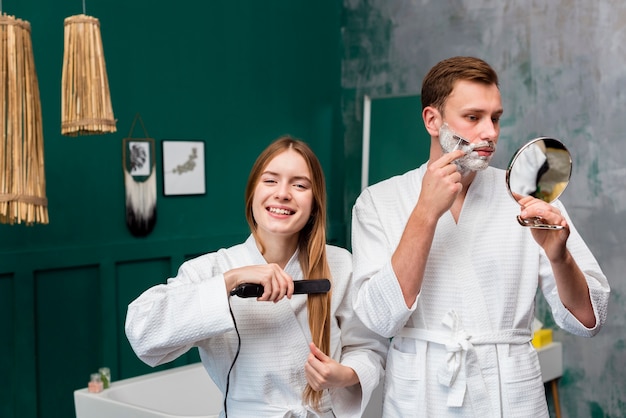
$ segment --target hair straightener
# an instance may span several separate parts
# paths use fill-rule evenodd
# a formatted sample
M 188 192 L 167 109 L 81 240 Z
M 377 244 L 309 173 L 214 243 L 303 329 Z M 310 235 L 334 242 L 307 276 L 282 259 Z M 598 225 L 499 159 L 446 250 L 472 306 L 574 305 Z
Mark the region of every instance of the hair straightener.
M 325 293 L 329 291 L 331 287 L 331 282 L 327 279 L 311 279 L 307 280 L 300 280 L 294 281 L 294 294 L 308 294 Z M 259 284 L 243 283 L 238 286 L 230 292 L 230 296 L 236 296 L 244 298 L 257 297 L 262 297 L 264 290 L 263 286 Z

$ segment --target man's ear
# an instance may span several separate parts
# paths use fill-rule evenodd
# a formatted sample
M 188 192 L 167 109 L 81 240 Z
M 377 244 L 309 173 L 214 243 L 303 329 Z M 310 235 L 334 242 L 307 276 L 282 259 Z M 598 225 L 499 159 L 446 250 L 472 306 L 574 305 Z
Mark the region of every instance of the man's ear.
M 443 122 L 440 112 L 435 108 L 431 106 L 428 106 L 423 109 L 422 115 L 425 127 L 431 137 L 439 135 L 439 130 Z

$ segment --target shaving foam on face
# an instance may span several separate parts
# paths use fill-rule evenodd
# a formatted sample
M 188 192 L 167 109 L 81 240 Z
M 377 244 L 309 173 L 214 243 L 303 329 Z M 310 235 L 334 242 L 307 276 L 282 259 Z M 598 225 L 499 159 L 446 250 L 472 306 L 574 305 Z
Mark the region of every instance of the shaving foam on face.
M 448 153 L 459 149 L 464 151 L 466 155 L 473 150 L 472 145 L 468 140 L 462 137 L 450 129 L 449 125 L 445 121 L 440 128 L 439 137 L 441 147 L 444 152 Z
M 458 149 L 464 151 L 465 155 L 454 161 L 457 166 L 458 170 L 463 176 L 472 171 L 477 171 L 482 170 L 488 167 L 491 157 L 483 157 L 473 152 L 475 149 L 488 146 L 495 149 L 495 144 L 491 141 L 482 141 L 478 143 L 472 143 L 451 130 L 446 121 L 441 126 L 439 133 L 439 139 L 442 150 L 446 153 L 454 151 Z

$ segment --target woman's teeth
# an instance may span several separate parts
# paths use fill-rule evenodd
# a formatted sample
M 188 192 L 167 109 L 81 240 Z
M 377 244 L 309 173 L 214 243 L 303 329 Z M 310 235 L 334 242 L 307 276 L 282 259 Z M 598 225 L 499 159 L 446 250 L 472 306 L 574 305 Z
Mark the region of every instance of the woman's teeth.
M 293 213 L 292 211 L 284 209 L 278 208 L 269 208 L 269 211 L 273 213 L 284 215 L 289 215 Z

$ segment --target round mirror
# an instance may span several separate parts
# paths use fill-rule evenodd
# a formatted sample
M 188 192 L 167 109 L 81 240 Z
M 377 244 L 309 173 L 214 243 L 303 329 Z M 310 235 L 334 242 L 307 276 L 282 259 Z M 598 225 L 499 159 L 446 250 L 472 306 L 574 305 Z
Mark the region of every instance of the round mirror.
M 562 142 L 555 138 L 541 137 L 530 141 L 516 151 L 511 160 L 506 171 L 506 182 L 509 193 L 535 197 L 551 203 L 559 197 L 565 189 L 570 179 L 572 168 L 572 162 L 571 155 Z M 517 220 L 522 226 L 545 229 L 562 229 L 562 226 L 546 224 L 542 218 L 523 219 L 518 215 Z

